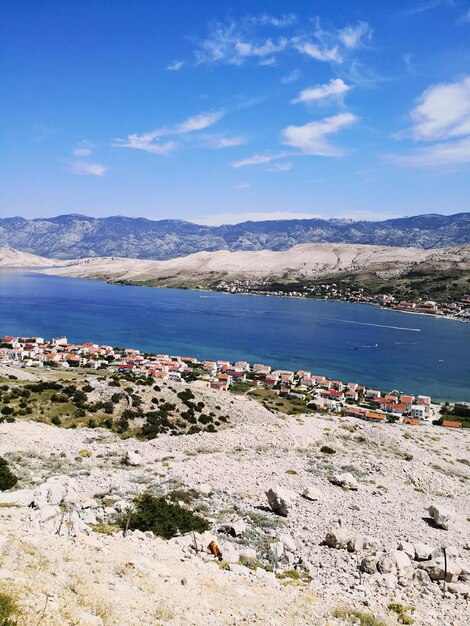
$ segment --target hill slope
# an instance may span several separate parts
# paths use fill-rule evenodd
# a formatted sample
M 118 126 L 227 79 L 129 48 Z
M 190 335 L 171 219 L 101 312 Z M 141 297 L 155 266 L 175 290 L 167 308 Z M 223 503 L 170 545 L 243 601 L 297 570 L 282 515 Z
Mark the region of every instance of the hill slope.
M 470 277 L 470 245 L 448 249 L 432 250 L 341 244 L 302 244 L 285 251 L 277 252 L 270 251 L 238 252 L 219 251 L 215 252 L 202 252 L 166 261 L 152 261 L 118 258 L 83 259 L 67 263 L 62 267 L 46 270 L 47 273 L 65 276 L 104 279 L 112 282 L 142 284 L 156 286 L 193 287 L 199 285 L 211 288 L 223 280 L 262 280 L 270 282 L 293 283 L 329 277 L 344 278 L 352 282 L 375 282 L 385 285 L 401 278 L 410 285 L 419 280 L 432 281 L 435 277 L 438 289 L 451 279 L 461 283 L 462 292 L 469 291 L 467 282 Z
M 95 218 L 78 215 L 69 215 L 31 220 L 18 217 L 0 219 L 0 246 L 7 245 L 19 250 L 48 257 L 65 259 L 104 256 L 121 256 L 146 259 L 167 259 L 202 251 L 231 250 L 284 250 L 301 243 L 349 243 L 388 246 L 431 248 L 449 247 L 470 242 L 470 213 L 462 213 L 450 216 L 436 215 L 425 215 L 374 222 L 331 219 L 289 220 L 252 222 L 214 227 L 199 225 L 179 220 L 162 220 L 158 221 L 117 216 L 105 218 Z
M 365 423 L 355 419 L 316 415 L 294 416 L 270 411 L 248 397 L 204 390 L 204 400 L 219 404 L 229 413 L 231 427 L 215 433 L 175 436 L 161 435 L 152 440 L 122 439 L 105 429 L 59 428 L 19 418 L 15 423 L 0 423 L 0 453 L 20 480 L 13 490 L 0 493 L 0 548 L 2 592 L 16 597 L 21 611 L 17 626 L 81 624 L 109 626 L 128 626 L 251 624 L 314 626 L 365 624 L 399 626 L 395 607 L 412 607 L 416 626 L 467 625 L 470 568 L 468 556 L 469 467 L 466 460 L 469 432 L 436 427 Z M 167 541 L 139 531 L 121 532 L 113 520 L 132 505 L 133 497 L 148 490 L 172 499 L 191 496 L 190 506 L 210 520 L 210 530 L 202 535 L 190 533 Z M 267 505 L 266 490 L 288 488 L 291 500 L 286 517 L 275 515 Z M 449 512 L 449 530 L 434 525 L 426 512 L 431 503 Z M 331 476 L 348 472 L 351 489 L 334 485 Z M 213 539 L 221 547 L 224 561 L 217 561 L 206 548 Z M 445 590 L 442 546 L 446 546 L 450 581 Z M 137 454 L 136 465 L 122 463 L 127 453 Z M 238 537 L 230 536 L 234 522 L 238 522 Z M 179 390 L 186 386 L 172 383 Z
M 7 247 L 2 247 L 0 250 L 0 267 L 41 267 L 54 265 L 57 263 L 50 259 L 23 252 Z

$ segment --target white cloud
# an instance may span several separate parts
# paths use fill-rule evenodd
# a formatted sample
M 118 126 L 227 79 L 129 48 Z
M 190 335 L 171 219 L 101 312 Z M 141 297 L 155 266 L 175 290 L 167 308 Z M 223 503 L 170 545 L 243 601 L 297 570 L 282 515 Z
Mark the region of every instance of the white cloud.
M 272 167 L 268 168 L 270 170 L 269 171 L 281 173 L 289 171 L 292 169 L 293 165 L 291 162 L 282 162 L 280 163 L 275 163 Z
M 341 79 L 331 79 L 329 83 L 315 86 L 315 87 L 304 89 L 297 98 L 291 101 L 293 104 L 305 102 L 319 101 L 331 98 L 339 98 L 349 91 L 350 87 Z
M 289 155 L 283 151 L 282 153 L 272 154 L 256 154 L 250 157 L 237 161 L 231 163 L 231 167 L 238 169 L 239 168 L 248 166 L 268 163 L 272 161 L 281 159 Z
M 298 43 L 294 46 L 299 52 L 303 53 L 316 60 L 324 62 L 330 62 L 341 63 L 343 60 L 341 55 L 340 55 L 338 46 L 334 46 L 333 48 L 322 48 L 315 44 L 311 43 Z
M 359 47 L 363 44 L 363 39 L 367 39 L 370 40 L 373 30 L 369 27 L 368 23 L 360 21 L 356 26 L 347 26 L 338 32 L 338 36 L 343 45 L 350 49 L 355 49 Z
M 78 175 L 90 175 L 100 177 L 104 176 L 106 172 L 106 168 L 102 165 L 83 161 L 76 161 L 71 164 L 70 169 L 71 172 Z
M 115 147 L 137 149 L 145 151 L 153 154 L 166 155 L 174 151 L 178 144 L 173 139 L 162 143 L 160 137 L 182 135 L 203 130 L 213 125 L 219 121 L 223 115 L 222 111 L 217 112 L 203 113 L 195 115 L 172 127 L 166 127 L 147 133 L 141 135 L 135 134 L 128 135 L 127 139 L 115 139 L 112 145 Z
M 301 73 L 299 69 L 296 69 L 281 78 L 281 84 L 289 84 L 298 80 L 300 79 Z
M 172 128 L 167 129 L 163 132 L 168 135 L 175 134 L 184 134 L 189 132 L 193 132 L 205 129 L 215 124 L 224 116 L 222 110 L 217 112 L 197 114 L 189 118 Z
M 237 184 L 235 188 L 241 190 L 247 189 L 251 187 L 250 183 L 244 182 L 244 183 Z
M 459 81 L 451 83 L 443 83 L 431 86 L 421 96 L 418 103 L 410 114 L 413 125 L 409 131 L 395 134 L 395 138 L 402 139 L 411 135 L 415 142 L 425 142 L 432 145 L 416 148 L 408 154 L 394 155 L 385 155 L 387 160 L 399 165 L 414 167 L 453 166 L 470 162 L 470 75 Z
M 299 149 L 304 153 L 313 155 L 335 157 L 343 156 L 344 152 L 338 148 L 328 143 L 326 137 L 356 122 L 357 118 L 354 114 L 345 112 L 319 121 L 314 121 L 301 126 L 289 126 L 282 131 L 282 135 L 285 144 Z
M 276 44 L 269 38 L 260 45 L 255 45 L 251 43 L 243 42 L 237 42 L 234 47 L 240 57 L 266 57 L 282 50 L 287 46 L 288 42 L 287 38 L 280 38 Z
M 247 221 L 265 221 L 280 220 L 303 219 L 311 219 L 320 218 L 320 215 L 311 213 L 297 213 L 284 211 L 264 212 L 224 213 L 205 216 L 194 219 L 194 223 L 202 224 L 211 226 L 215 226 L 227 224 L 236 224 Z
M 270 25 L 274 26 L 278 28 L 283 28 L 289 26 L 293 24 L 297 21 L 297 16 L 292 13 L 288 14 L 284 14 L 280 17 L 277 17 L 266 14 L 263 14 L 259 16 L 248 18 L 248 20 L 255 24 L 266 25 Z
M 206 142 L 206 146 L 216 149 L 221 149 L 239 146 L 246 144 L 246 139 L 241 136 L 222 136 L 213 136 L 207 137 Z
M 185 61 L 176 59 L 170 63 L 167 67 L 166 69 L 169 71 L 177 71 L 181 70 L 184 66 L 185 65 Z
M 423 93 L 418 104 L 411 112 L 411 118 L 413 122 L 412 134 L 415 140 L 424 140 L 429 141 L 470 135 L 470 75 L 460 81 L 452 83 L 444 83 L 432 86 Z
M 403 155 L 386 155 L 386 160 L 398 165 L 412 167 L 420 167 L 453 166 L 463 164 L 470 163 L 470 137 L 455 141 L 441 142 L 434 145 L 416 149 L 412 153 Z
M 92 151 L 90 148 L 82 147 L 77 147 L 77 148 L 73 150 L 73 155 L 76 156 L 87 156 L 91 155 Z

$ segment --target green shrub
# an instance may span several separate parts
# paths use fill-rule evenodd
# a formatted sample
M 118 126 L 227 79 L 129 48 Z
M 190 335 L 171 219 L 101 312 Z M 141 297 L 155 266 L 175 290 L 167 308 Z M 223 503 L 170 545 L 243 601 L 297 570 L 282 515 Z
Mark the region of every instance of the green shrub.
M 16 485 L 18 479 L 9 469 L 7 461 L 0 456 L 0 491 L 4 491 L 10 489 Z M 1 626 L 1 621 L 0 625 Z
M 320 448 L 320 452 L 324 453 L 325 454 L 335 454 L 336 452 L 337 451 L 328 446 L 325 445 Z
M 0 626 L 17 626 L 17 622 L 15 618 L 19 611 L 16 603 L 11 596 L 5 593 L 0 592 Z
M 60 426 L 62 422 L 60 418 L 61 417 L 55 416 L 51 419 L 52 424 L 57 425 L 55 426 Z
M 209 529 L 210 525 L 208 521 L 185 508 L 177 504 L 170 503 L 163 497 L 156 497 L 148 493 L 146 493 L 136 498 L 135 503 L 135 507 L 128 518 L 122 517 L 119 524 L 124 528 L 127 526 L 130 530 L 151 531 L 156 535 L 165 539 L 170 539 L 178 534 L 183 534 L 192 531 L 203 532 Z

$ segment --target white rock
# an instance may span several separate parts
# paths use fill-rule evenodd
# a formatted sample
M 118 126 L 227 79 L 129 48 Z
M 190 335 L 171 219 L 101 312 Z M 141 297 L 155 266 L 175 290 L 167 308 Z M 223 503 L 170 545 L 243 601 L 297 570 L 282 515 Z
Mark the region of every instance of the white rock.
M 275 487 L 268 490 L 266 493 L 269 505 L 273 512 L 282 516 L 287 516 L 292 507 L 293 503 L 297 499 L 298 495 L 296 492 L 282 487 Z
M 352 540 L 352 536 L 351 532 L 344 529 L 339 529 L 339 530 L 326 533 L 325 542 L 329 547 L 339 549 L 346 549 Z
M 450 517 L 451 516 L 450 511 L 446 508 L 439 505 L 431 505 L 428 509 L 429 514 L 434 521 L 437 526 L 443 529 L 447 530 L 449 529 Z
M 46 522 L 54 518 L 60 514 L 60 508 L 57 506 L 50 505 L 46 505 L 41 509 L 39 513 L 40 521 L 42 522 Z
M 426 544 L 420 542 L 413 544 L 414 552 L 414 557 L 410 557 L 418 561 L 425 561 L 430 559 L 433 552 L 433 548 Z
M 446 564 L 443 557 L 435 560 L 435 564 L 430 568 L 429 573 L 431 579 L 435 581 L 445 580 L 447 582 L 453 582 L 457 580 L 462 570 L 461 566 L 456 559 L 448 558 Z
M 85 509 L 94 509 L 98 508 L 98 504 L 96 500 L 92 498 L 85 500 L 82 505 L 82 508 Z
M 101 617 L 84 611 L 82 611 L 78 616 L 81 626 L 103 626 L 104 623 Z
M 357 479 L 350 473 L 346 472 L 341 474 L 336 474 L 331 478 L 331 482 L 336 485 L 343 487 L 350 490 L 357 490 L 359 486 Z
M 295 553 L 297 552 L 297 546 L 295 541 L 293 537 L 290 535 L 286 533 L 280 533 L 279 537 L 279 541 L 283 544 L 285 549 L 290 552 Z
M 34 489 L 23 489 L 10 492 L 0 492 L 0 504 L 8 504 L 15 505 L 23 507 L 28 507 L 33 503 L 34 499 Z
M 126 453 L 125 458 L 124 460 L 127 465 L 132 466 L 139 466 L 143 464 L 144 460 L 142 456 L 137 452 L 136 451 L 128 450 Z
M 376 572 L 379 559 L 378 555 L 372 554 L 374 555 L 368 555 L 363 558 L 361 562 L 361 571 L 367 573 L 372 574 Z
M 452 582 L 447 584 L 447 590 L 451 593 L 462 595 L 466 598 L 470 597 L 470 585 L 464 583 L 460 583 Z
M 241 535 L 246 532 L 246 524 L 242 519 L 229 523 L 225 524 L 221 526 L 220 531 L 231 535 L 236 537 Z
M 304 498 L 309 500 L 314 501 L 320 500 L 320 493 L 316 488 L 309 486 L 307 487 L 306 487 L 302 493 L 302 495 Z
M 398 545 L 398 550 L 402 550 L 412 559 L 416 558 L 415 557 L 415 547 L 411 542 L 403 541 Z

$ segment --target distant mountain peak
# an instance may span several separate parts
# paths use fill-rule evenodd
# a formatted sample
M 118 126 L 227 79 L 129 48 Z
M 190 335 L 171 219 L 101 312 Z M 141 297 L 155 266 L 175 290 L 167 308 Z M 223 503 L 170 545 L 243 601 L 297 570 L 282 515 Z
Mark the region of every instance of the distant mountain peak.
M 50 218 L 39 218 L 28 220 L 21 217 L 0 218 L 0 246 L 10 246 L 17 250 L 50 258 L 65 259 L 104 256 L 115 256 L 146 259 L 169 259 L 203 251 L 231 250 L 285 250 L 302 243 L 335 243 L 366 244 L 397 247 L 440 248 L 470 243 L 470 213 L 460 213 L 453 215 L 428 214 L 377 221 L 353 220 L 349 218 L 249 221 L 237 224 L 227 224 L 219 226 L 205 226 L 178 219 L 151 220 L 146 218 L 125 216 L 91 217 L 78 214 L 66 214 Z

